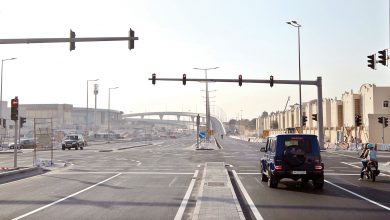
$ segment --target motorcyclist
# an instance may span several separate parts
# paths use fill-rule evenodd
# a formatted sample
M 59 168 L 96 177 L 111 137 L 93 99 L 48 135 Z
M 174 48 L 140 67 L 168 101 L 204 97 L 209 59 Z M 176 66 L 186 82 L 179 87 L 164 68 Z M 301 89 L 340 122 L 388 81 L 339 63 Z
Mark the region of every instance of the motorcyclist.
M 368 164 L 373 163 L 374 163 L 376 169 L 378 169 L 377 152 L 377 144 L 374 145 L 376 146 L 371 145 L 369 149 L 368 147 L 369 150 L 367 158 L 368 160 Z
M 374 163 L 374 164 L 377 169 L 377 160 L 376 153 L 377 155 L 376 147 L 374 148 L 372 144 L 368 143 L 367 143 L 364 148 L 360 156 L 362 159 L 361 161 L 363 166 L 361 170 L 361 174 L 359 180 L 362 180 L 364 175 L 364 172 L 367 168 L 368 163 Z
M 362 151 L 361 155 L 360 153 L 360 158 L 362 158 L 361 163 L 362 161 L 362 165 L 361 174 L 359 180 L 362 180 L 364 175 L 364 170 L 366 169 L 368 161 L 367 156 L 368 158 L 369 149 L 368 151 L 368 146 L 372 144 L 366 143 L 363 150 Z

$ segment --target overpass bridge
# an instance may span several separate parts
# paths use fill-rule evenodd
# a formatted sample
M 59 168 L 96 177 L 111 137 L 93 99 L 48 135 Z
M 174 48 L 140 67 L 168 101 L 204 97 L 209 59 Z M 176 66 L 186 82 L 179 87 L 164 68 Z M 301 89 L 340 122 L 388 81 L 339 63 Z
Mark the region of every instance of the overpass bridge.
M 184 112 L 170 112 L 164 111 L 166 112 L 148 112 L 138 113 L 124 114 L 122 115 L 123 119 L 133 121 L 151 121 L 158 122 L 158 120 L 154 119 L 148 119 L 144 117 L 151 116 L 157 117 L 161 120 L 160 121 L 165 123 L 167 121 L 175 123 L 176 122 L 188 123 L 190 121 L 186 120 L 180 120 L 185 117 L 191 119 L 191 123 L 196 123 L 196 119 L 197 115 L 199 115 L 201 124 L 205 124 L 206 122 L 206 115 L 202 113 Z M 224 134 L 226 133 L 223 125 L 221 121 L 217 118 L 213 116 L 210 116 L 211 123 L 212 125 L 212 129 L 219 133 L 223 133 Z M 169 120 L 163 118 L 167 118 L 166 116 L 173 116 L 177 119 L 175 120 Z

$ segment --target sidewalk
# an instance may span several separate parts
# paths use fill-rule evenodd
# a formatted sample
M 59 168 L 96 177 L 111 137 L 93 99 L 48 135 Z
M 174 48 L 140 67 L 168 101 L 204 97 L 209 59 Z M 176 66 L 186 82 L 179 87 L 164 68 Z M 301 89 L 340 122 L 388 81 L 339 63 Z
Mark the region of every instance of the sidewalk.
M 235 220 L 239 219 L 244 220 L 245 218 L 240 206 L 229 177 L 227 170 L 226 170 L 224 162 L 207 162 L 205 165 L 199 193 L 195 209 L 193 219 L 196 220 L 207 220 L 222 219 L 226 220 L 230 219 Z

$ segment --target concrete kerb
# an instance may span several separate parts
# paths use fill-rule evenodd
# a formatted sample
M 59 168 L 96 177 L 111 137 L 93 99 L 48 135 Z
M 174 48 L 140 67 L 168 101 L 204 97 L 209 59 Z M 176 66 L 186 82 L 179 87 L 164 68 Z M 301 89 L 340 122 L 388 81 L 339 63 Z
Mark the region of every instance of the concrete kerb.
M 21 168 L 5 172 L 0 173 L 0 184 L 1 184 L 14 181 L 17 180 L 26 178 L 41 174 L 45 172 L 47 172 L 48 171 L 39 167 L 28 167 L 26 168 Z

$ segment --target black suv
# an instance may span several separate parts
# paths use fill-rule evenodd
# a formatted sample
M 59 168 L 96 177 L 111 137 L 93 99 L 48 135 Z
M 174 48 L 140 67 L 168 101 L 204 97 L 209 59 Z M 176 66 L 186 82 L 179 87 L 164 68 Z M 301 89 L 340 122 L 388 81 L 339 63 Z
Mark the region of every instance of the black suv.
M 77 150 L 80 148 L 82 151 L 86 143 L 84 139 L 82 134 L 70 134 L 72 135 L 67 135 L 62 142 L 62 150 L 74 148 Z
M 266 147 L 262 147 L 260 151 L 265 152 L 263 159 L 261 157 L 261 178 L 263 182 L 269 181 L 268 182 L 269 187 L 276 188 L 280 180 L 284 178 L 289 178 L 296 181 L 300 179 L 305 183 L 312 179 L 313 184 L 316 189 L 322 189 L 324 184 L 324 165 L 321 160 L 320 149 L 316 135 L 304 134 L 283 134 L 270 137 L 268 137 Z

